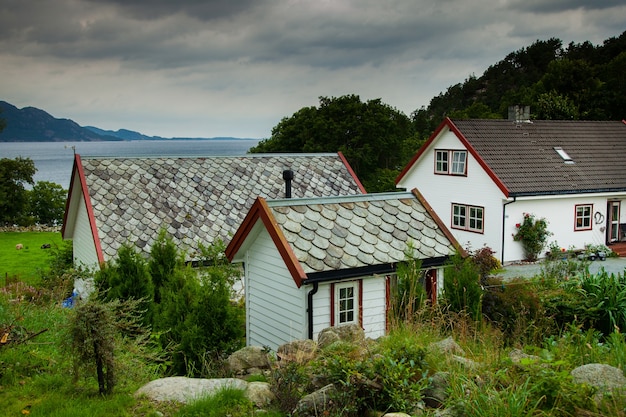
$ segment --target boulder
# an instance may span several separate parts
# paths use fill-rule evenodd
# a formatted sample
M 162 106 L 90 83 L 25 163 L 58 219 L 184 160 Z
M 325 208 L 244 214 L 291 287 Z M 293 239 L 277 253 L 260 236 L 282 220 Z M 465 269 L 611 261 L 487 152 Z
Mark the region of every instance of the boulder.
M 305 340 L 298 340 L 284 344 L 278 347 L 277 354 L 278 359 L 282 361 L 288 362 L 305 363 L 311 360 L 315 357 L 317 350 L 317 344 L 314 340 L 307 339 Z
M 258 373 L 262 371 L 270 368 L 270 361 L 266 350 L 257 346 L 248 346 L 235 352 L 228 357 L 227 361 L 229 370 L 236 375 L 242 375 Z
M 449 372 L 437 372 L 432 376 L 430 386 L 423 391 L 423 401 L 428 407 L 435 408 L 441 407 L 448 397 L 447 391 L 449 387 Z
M 271 388 L 269 383 L 265 382 L 249 382 L 246 393 L 246 397 L 258 408 L 262 408 L 267 406 L 275 399 L 275 395 L 272 393 Z
M 621 370 L 610 365 L 593 363 L 580 366 L 574 369 L 570 373 L 574 382 L 596 387 L 598 390 L 595 397 L 596 401 L 601 400 L 604 394 L 616 390 L 620 390 L 622 394 L 626 393 L 626 378 Z
M 359 326 L 355 324 L 341 326 L 329 327 L 322 330 L 318 335 L 318 345 L 320 349 L 322 349 L 338 341 L 343 341 L 356 344 L 363 344 L 365 341 L 365 334 L 363 329 Z
M 432 351 L 438 351 L 445 354 L 451 353 L 453 354 L 464 355 L 465 353 L 461 347 L 457 344 L 451 336 L 438 342 L 431 343 L 428 348 Z
M 514 349 L 509 352 L 509 357 L 514 364 L 521 364 L 522 360 L 530 361 L 535 363 L 539 363 L 541 360 L 541 358 L 537 356 L 524 353 L 522 350 L 516 349 Z
M 233 388 L 243 390 L 247 389 L 248 383 L 242 380 L 233 378 L 213 379 L 190 378 L 184 377 L 168 377 L 151 381 L 137 390 L 134 396 L 146 396 L 151 400 L 159 402 L 166 401 L 174 401 L 182 403 L 187 403 L 199 398 L 213 395 L 223 388 Z
M 316 417 L 320 415 L 324 415 L 323 412 L 331 408 L 332 402 L 332 396 L 336 393 L 336 389 L 333 384 L 330 384 L 314 392 L 303 397 L 298 403 L 292 414 L 301 417 Z

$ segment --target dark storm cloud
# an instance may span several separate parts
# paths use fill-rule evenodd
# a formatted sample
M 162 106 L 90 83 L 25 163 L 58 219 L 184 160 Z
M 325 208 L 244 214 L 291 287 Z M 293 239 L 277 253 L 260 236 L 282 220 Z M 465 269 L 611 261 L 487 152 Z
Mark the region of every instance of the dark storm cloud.
M 159 19 L 164 17 L 178 14 L 182 14 L 199 19 L 203 21 L 209 21 L 224 18 L 231 18 L 243 11 L 251 7 L 258 7 L 263 4 L 263 0 L 186 0 L 182 1 L 176 0 L 86 0 L 86 2 L 97 4 L 99 5 L 108 4 L 119 7 L 123 14 L 127 14 L 135 19 L 142 20 L 148 20 Z
M 618 1 L 547 0 L 238 0 L 2 0 L 0 6 L 0 98 L 18 105 L 34 105 L 64 117 L 107 128 L 133 128 L 150 134 L 205 136 L 210 133 L 259 137 L 268 134 L 277 121 L 304 106 L 316 105 L 319 95 L 359 94 L 363 99 L 379 98 L 409 114 L 451 85 L 459 83 L 472 74 L 478 75 L 508 54 L 539 39 L 560 38 L 565 44 L 587 40 L 596 44 L 611 36 L 619 36 L 626 26 L 626 7 Z M 162 102 L 177 104 L 163 109 Z
M 623 6 L 624 4 L 623 0 L 548 0 L 516 0 L 511 3 L 512 9 L 535 13 L 551 13 L 567 11 L 579 9 L 588 10 L 602 10 L 618 6 Z

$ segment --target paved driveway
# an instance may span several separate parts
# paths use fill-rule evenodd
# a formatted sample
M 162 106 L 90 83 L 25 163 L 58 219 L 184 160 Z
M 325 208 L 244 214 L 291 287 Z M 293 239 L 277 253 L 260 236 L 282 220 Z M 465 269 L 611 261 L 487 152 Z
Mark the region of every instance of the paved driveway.
M 499 271 L 496 275 L 505 279 L 510 279 L 518 277 L 530 278 L 540 274 L 542 266 L 541 262 L 534 264 L 517 264 L 505 266 L 502 271 Z M 589 269 L 590 273 L 595 274 L 602 268 L 607 272 L 616 274 L 619 273 L 624 274 L 626 267 L 626 257 L 622 257 L 620 258 L 608 258 L 604 261 L 596 260 L 589 263 Z

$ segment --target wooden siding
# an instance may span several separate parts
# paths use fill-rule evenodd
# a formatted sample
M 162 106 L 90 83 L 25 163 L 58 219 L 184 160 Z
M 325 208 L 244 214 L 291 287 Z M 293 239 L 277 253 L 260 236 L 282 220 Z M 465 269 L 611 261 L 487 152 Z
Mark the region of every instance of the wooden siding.
M 295 340 L 307 338 L 306 301 L 306 294 L 310 287 L 304 286 L 300 289 L 297 288 L 267 231 L 263 228 L 255 243 L 247 253 L 246 275 L 247 279 L 246 285 L 247 323 L 247 345 L 268 346 L 274 350 L 282 344 Z
M 386 297 L 385 276 L 374 276 L 372 277 L 363 278 L 362 282 L 363 288 L 363 321 L 362 326 L 365 332 L 365 336 L 374 339 L 385 335 L 386 325 Z
M 73 241 L 73 251 L 75 263 L 78 266 L 85 266 L 91 268 L 95 268 L 99 266 L 99 264 L 91 228 L 86 207 L 81 195 L 78 199 L 79 202 L 77 207 L 72 239 Z
M 467 166 L 467 176 L 439 175 L 434 174 L 434 167 L 435 149 L 464 149 L 463 145 L 452 131 L 444 129 L 400 182 L 397 187 L 409 189 L 417 188 L 422 194 L 449 229 L 461 246 L 465 247 L 469 246 L 473 249 L 481 248 L 485 244 L 496 251 L 496 258 L 501 256 L 502 208 L 504 195 L 472 155 L 468 151 Z M 451 215 L 452 203 L 484 207 L 484 233 L 471 232 L 452 228 L 452 220 Z
M 317 340 L 319 333 L 324 329 L 331 326 L 331 308 L 330 303 L 331 297 L 330 293 L 331 283 L 325 283 L 323 284 L 319 284 L 318 291 L 314 296 L 313 301 L 313 319 L 314 323 L 313 330 L 313 340 Z M 308 292 L 312 287 L 310 286 L 305 286 Z

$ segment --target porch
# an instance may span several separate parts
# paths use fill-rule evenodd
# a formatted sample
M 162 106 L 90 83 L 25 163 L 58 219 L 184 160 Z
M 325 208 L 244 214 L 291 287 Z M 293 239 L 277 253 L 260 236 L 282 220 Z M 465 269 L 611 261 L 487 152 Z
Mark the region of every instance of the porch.
M 608 245 L 610 249 L 621 257 L 626 257 L 626 242 L 624 241 L 619 241 L 621 242 L 616 242 L 609 245 Z

